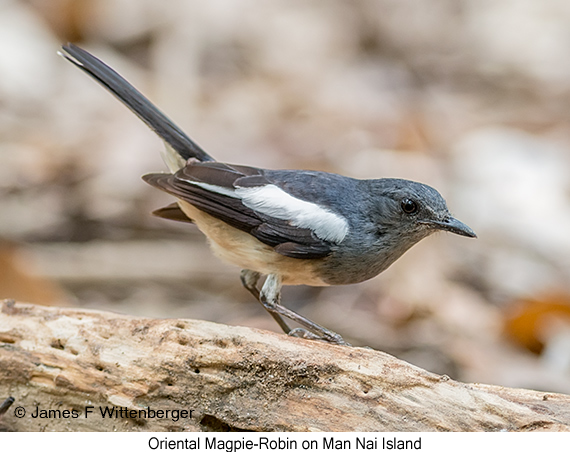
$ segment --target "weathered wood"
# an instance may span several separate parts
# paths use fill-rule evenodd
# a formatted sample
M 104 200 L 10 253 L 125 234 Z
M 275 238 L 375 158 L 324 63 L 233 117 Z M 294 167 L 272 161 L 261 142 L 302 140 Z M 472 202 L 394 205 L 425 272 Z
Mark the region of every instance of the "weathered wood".
M 118 430 L 211 431 L 236 430 L 269 431 L 449 431 L 520 431 L 535 430 L 570 431 L 570 396 L 491 386 L 460 383 L 426 371 L 376 350 L 335 346 L 269 332 L 192 320 L 138 318 L 106 312 L 43 307 L 3 301 L 0 319 L 0 403 L 10 395 L 16 401 L 0 419 L 1 429 L 31 431 L 45 430 L 102 431 Z M 179 419 L 150 419 L 138 418 L 150 410 L 193 410 L 191 418 Z M 117 419 L 103 419 L 99 408 L 131 409 Z M 37 407 L 44 414 L 60 415 L 77 413 L 77 418 L 31 418 Z M 26 416 L 16 418 L 17 407 L 25 408 Z M 86 406 L 95 407 L 86 419 Z M 127 419 L 125 415 L 136 415 L 137 419 Z

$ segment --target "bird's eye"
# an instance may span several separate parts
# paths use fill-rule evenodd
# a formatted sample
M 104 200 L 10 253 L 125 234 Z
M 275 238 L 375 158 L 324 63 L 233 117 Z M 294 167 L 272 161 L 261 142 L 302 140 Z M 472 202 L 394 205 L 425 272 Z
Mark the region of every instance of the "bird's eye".
M 401 203 L 402 210 L 407 214 L 411 214 L 415 213 L 418 209 L 417 203 L 409 199 L 404 199 Z

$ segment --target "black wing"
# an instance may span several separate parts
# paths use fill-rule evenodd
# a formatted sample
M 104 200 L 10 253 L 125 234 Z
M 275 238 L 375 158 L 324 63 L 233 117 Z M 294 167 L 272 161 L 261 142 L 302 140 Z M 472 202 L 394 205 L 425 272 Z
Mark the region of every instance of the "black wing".
M 232 165 L 215 162 L 196 162 L 188 165 L 174 174 L 150 174 L 143 176 L 144 180 L 151 185 L 177 197 L 182 200 L 238 229 L 250 234 L 262 242 L 274 248 L 277 253 L 290 257 L 302 259 L 313 259 L 325 257 L 332 251 L 332 244 L 315 236 L 311 229 L 294 226 L 287 221 L 269 216 L 244 205 L 238 197 L 231 196 L 231 191 L 237 187 L 261 187 L 272 183 L 266 179 L 263 170 L 246 166 Z M 212 186 L 222 190 L 227 189 L 228 195 L 207 189 Z M 169 211 L 168 216 L 179 218 L 178 214 Z M 199 186 L 196 182 L 208 185 Z

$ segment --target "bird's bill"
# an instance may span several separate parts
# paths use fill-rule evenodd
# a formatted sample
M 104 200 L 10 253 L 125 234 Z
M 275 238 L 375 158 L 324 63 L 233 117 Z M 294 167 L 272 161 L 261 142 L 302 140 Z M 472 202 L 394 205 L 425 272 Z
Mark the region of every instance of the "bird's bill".
M 468 226 L 462 222 L 458 220 L 453 217 L 450 217 L 442 221 L 437 221 L 431 222 L 432 226 L 438 229 L 443 230 L 454 233 L 459 235 L 473 238 L 477 237 L 476 233 Z

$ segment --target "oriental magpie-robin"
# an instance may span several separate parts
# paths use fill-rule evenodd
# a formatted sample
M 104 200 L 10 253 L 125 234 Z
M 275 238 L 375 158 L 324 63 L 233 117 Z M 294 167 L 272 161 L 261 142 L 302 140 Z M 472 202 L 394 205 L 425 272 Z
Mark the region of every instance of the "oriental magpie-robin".
M 281 305 L 280 296 L 282 284 L 304 284 L 318 286 L 358 283 L 373 277 L 386 269 L 414 244 L 439 229 L 470 237 L 477 237 L 468 226 L 451 216 L 443 198 L 436 190 L 424 184 L 402 179 L 384 179 L 362 180 L 324 172 L 299 170 L 270 170 L 217 162 L 119 74 L 88 52 L 72 44 L 62 47 L 61 55 L 102 84 L 164 140 L 166 145 L 165 161 L 171 173 L 159 173 L 142 176 L 147 183 L 176 197 L 177 202 L 154 212 L 159 217 L 193 223 L 206 235 L 213 250 L 220 258 L 242 268 L 241 279 L 243 284 L 276 320 L 285 333 L 313 339 L 321 339 L 337 344 L 348 345 L 341 336 Z M 282 317 L 297 321 L 303 328 L 291 329 Z M 265 275 L 266 279 L 259 290 L 257 281 Z

